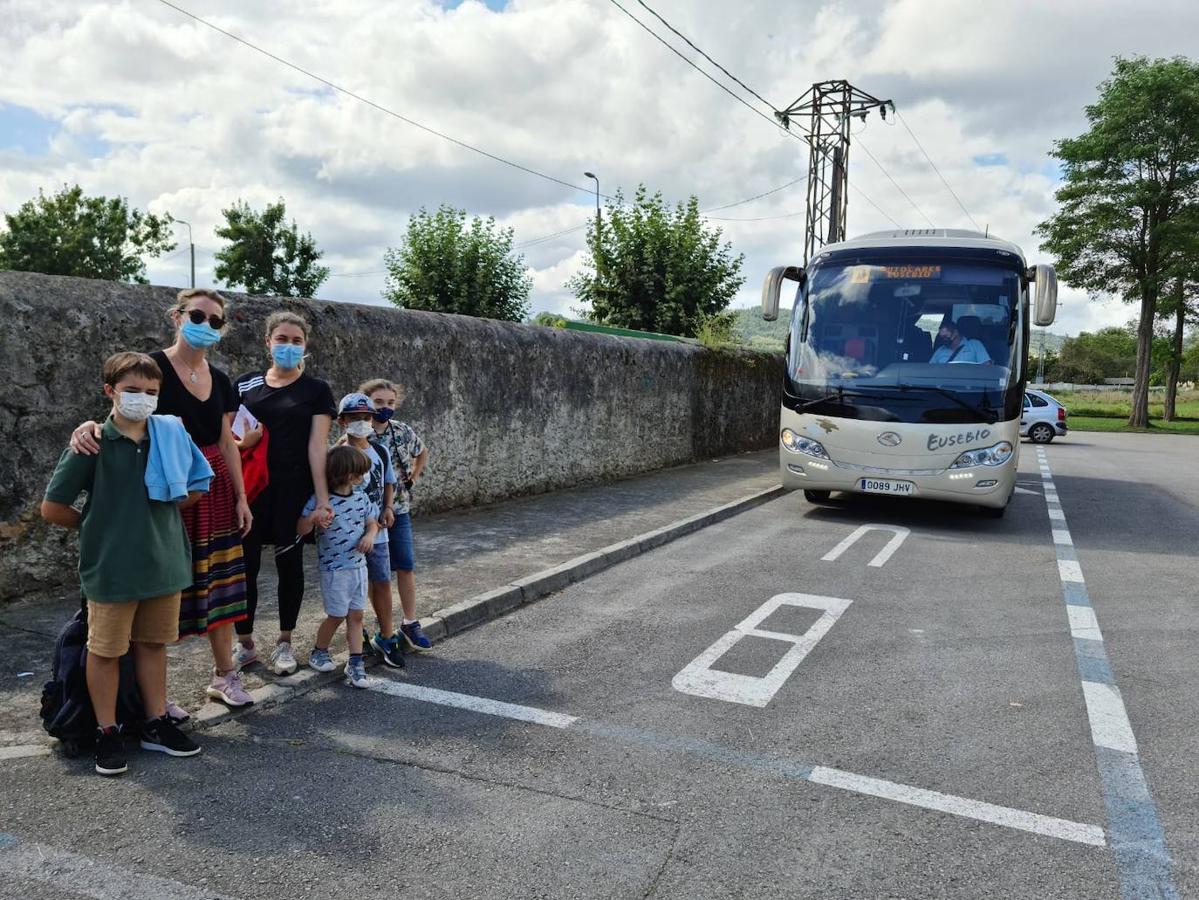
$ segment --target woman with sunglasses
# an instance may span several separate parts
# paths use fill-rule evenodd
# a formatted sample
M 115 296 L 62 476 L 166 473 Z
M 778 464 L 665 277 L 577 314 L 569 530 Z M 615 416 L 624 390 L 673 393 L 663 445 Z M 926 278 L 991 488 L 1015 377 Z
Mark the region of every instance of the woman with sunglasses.
M 229 376 L 208 362 L 207 351 L 219 341 L 225 324 L 225 298 L 213 289 L 182 290 L 167 315 L 176 327 L 176 341 L 168 348 L 150 353 L 164 373 L 156 413 L 181 417 L 187 431 L 213 468 L 214 476 L 209 492 L 182 514 L 192 547 L 193 585 L 183 592 L 180 613 L 179 638 L 206 634 L 214 659 L 214 674 L 205 694 L 234 708 L 253 703 L 242 684 L 233 657 L 233 625 L 247 617 L 246 574 L 242 538 L 249 533 L 253 521 L 242 478 L 240 455 L 230 427 L 240 403 Z M 93 454 L 101 452 L 99 424 L 87 421 L 73 432 L 70 446 L 76 453 Z M 169 712 L 177 721 L 186 718 L 185 712 L 171 703 Z

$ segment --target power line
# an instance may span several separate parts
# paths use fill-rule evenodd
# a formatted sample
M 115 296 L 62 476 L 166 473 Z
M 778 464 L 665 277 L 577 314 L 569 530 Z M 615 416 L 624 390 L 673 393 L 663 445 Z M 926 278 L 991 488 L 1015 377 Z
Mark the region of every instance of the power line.
M 915 210 L 923 217 L 930 227 L 935 227 L 934 223 L 896 181 L 889 172 L 859 138 L 856 143 L 884 174 L 891 183 Z
M 745 204 L 769 195 L 776 193 L 801 182 L 805 181 L 807 177 L 807 172 L 805 174 L 784 184 L 748 198 L 724 205 L 710 208 L 704 212 L 713 212 L 722 210 Z
M 674 27 L 657 12 L 642 0 L 636 0 L 639 4 L 672 32 L 717 68 L 729 78 L 772 110 L 776 110 L 776 107 L 717 62 L 710 56 Z
M 283 65 L 336 91 L 421 130 L 497 162 L 534 176 L 571 189 L 594 195 L 594 188 L 574 184 L 497 155 L 420 123 L 304 68 L 206 20 L 168 0 L 158 0 L 163 4 L 202 25 L 231 39 Z M 608 199 L 613 198 L 600 194 Z
M 783 133 L 798 140 L 802 139 L 785 129 L 774 119 L 751 105 L 743 98 L 702 69 L 680 51 L 655 32 L 647 25 L 635 16 L 617 0 L 608 0 L 616 7 L 669 50 L 735 100 L 753 113 L 766 121 Z
M 896 116 L 912 138 L 930 166 L 937 175 L 964 213 L 974 226 L 976 230 L 982 230 L 973 218 L 958 195 L 954 191 L 933 161 L 903 117 L 897 110 L 893 110 Z

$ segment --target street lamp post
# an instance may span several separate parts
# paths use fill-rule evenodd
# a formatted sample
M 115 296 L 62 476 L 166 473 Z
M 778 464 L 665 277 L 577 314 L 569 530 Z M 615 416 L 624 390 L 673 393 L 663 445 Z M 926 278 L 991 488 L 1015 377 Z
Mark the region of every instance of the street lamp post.
M 595 253 L 595 258 L 597 281 L 602 281 L 601 263 L 601 231 L 602 223 L 600 201 L 600 182 L 598 176 L 593 173 L 588 171 L 583 173 L 586 177 L 595 180 L 596 206 Z
M 192 231 L 190 223 L 184 220 L 174 219 L 176 223 L 184 225 L 188 227 L 189 235 L 190 261 L 190 287 L 195 289 L 195 246 L 192 237 Z

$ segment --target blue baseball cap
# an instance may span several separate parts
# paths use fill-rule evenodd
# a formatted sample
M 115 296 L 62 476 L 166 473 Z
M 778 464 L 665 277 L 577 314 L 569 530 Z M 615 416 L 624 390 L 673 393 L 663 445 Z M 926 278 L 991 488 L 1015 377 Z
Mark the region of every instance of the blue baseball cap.
M 365 394 L 358 392 L 353 392 L 344 396 L 341 400 L 338 407 L 338 415 L 339 417 L 349 413 L 365 413 L 372 414 L 376 411 L 373 403 Z

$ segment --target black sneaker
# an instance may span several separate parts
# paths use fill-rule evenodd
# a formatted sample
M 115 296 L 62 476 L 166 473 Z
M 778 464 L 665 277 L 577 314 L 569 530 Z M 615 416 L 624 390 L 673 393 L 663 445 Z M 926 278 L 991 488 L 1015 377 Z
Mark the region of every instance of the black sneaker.
M 199 754 L 202 750 L 197 744 L 179 730 L 179 728 L 166 716 L 147 721 L 144 726 L 140 743 L 142 749 L 160 752 L 176 757 L 187 757 Z
M 383 661 L 387 665 L 394 668 L 405 668 L 405 663 L 401 640 L 396 636 L 384 639 L 380 633 L 370 640 L 370 647 Z
M 97 727 L 95 750 L 95 772 L 105 776 L 114 776 L 124 774 L 127 770 L 127 761 L 122 730 L 119 724 L 102 729 Z

